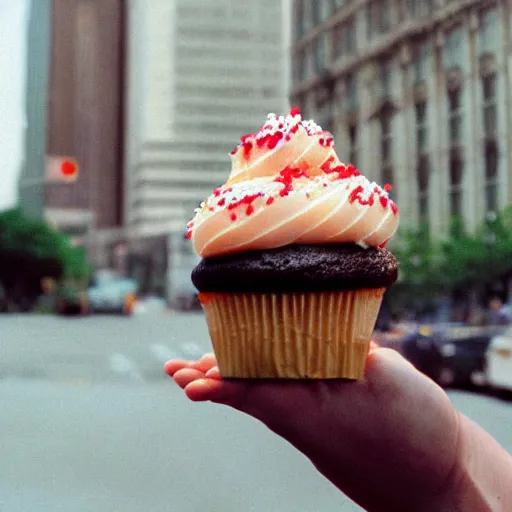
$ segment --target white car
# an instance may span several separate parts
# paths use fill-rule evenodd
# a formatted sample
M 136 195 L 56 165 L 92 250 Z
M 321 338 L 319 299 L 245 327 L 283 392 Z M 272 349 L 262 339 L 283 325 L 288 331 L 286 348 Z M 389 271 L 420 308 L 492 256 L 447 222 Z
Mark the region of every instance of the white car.
M 503 333 L 493 338 L 486 352 L 486 380 L 491 387 L 502 390 L 512 391 L 512 328 L 507 330 Z
M 130 316 L 133 312 L 137 290 L 137 283 L 132 279 L 125 278 L 112 271 L 107 270 L 97 271 L 94 277 L 92 285 L 88 288 L 87 293 L 90 313 L 117 313 Z

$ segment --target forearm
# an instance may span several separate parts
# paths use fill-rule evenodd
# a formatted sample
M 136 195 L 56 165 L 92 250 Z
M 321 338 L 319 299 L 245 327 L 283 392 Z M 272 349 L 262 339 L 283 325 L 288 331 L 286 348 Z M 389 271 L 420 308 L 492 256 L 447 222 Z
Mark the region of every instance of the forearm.
M 491 436 L 472 421 L 460 414 L 460 455 L 459 462 L 455 468 L 451 480 L 445 490 L 442 508 L 436 510 L 453 512 L 473 511 L 478 512 L 504 512 L 512 510 L 512 456 L 505 451 Z

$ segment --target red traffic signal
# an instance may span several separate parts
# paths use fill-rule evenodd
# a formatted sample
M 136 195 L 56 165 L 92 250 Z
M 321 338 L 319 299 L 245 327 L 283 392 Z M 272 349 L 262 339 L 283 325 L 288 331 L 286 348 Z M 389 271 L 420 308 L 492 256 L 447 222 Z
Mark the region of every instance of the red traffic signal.
M 78 172 L 78 167 L 76 163 L 76 162 L 69 160 L 63 160 L 60 167 L 60 171 L 63 177 L 67 178 L 71 178 L 76 176 Z
M 46 157 L 46 172 L 45 181 L 57 183 L 60 182 L 74 182 L 77 180 L 79 172 L 79 166 L 77 161 L 72 157 L 68 157 L 51 155 Z

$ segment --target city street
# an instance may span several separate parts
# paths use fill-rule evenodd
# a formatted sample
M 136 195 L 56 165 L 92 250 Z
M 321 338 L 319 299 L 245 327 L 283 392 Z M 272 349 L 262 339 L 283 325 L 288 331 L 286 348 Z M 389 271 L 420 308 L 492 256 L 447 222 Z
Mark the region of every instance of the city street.
M 192 404 L 162 371 L 163 362 L 172 357 L 194 358 L 210 349 L 205 322 L 200 314 L 179 314 L 163 312 L 136 316 L 132 318 L 98 317 L 71 319 L 40 316 L 0 316 L 0 400 L 3 406 L 0 421 L 0 511 L 5 512 L 112 511 L 249 512 L 327 512 L 360 510 L 316 473 L 308 461 L 254 420 L 223 407 L 210 404 Z M 512 404 L 494 398 L 458 391 L 449 393 L 456 406 L 492 433 L 508 450 L 512 450 Z

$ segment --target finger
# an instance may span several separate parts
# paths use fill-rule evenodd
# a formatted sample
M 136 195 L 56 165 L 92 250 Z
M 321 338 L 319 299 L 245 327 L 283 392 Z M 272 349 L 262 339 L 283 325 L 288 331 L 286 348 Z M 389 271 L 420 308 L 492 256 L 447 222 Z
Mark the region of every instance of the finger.
M 185 391 L 188 398 L 193 401 L 212 401 L 218 403 L 227 403 L 234 402 L 236 397 L 239 392 L 238 388 L 240 384 L 221 380 L 205 378 L 202 379 L 194 380 L 186 386 Z
M 174 359 L 167 361 L 164 365 L 164 372 L 171 377 L 178 371 L 189 367 L 191 363 L 189 361 L 178 359 Z
M 221 375 L 220 371 L 217 365 L 208 370 L 205 375 L 207 378 L 219 380 L 222 378 Z
M 201 371 L 205 373 L 214 367 L 217 363 L 216 359 L 213 353 L 208 353 L 203 356 L 199 361 L 192 363 L 190 367 Z
M 173 378 L 176 383 L 183 389 L 189 384 L 195 380 L 202 379 L 205 377 L 204 372 L 197 370 L 189 368 L 185 368 L 178 371 L 174 374 Z

